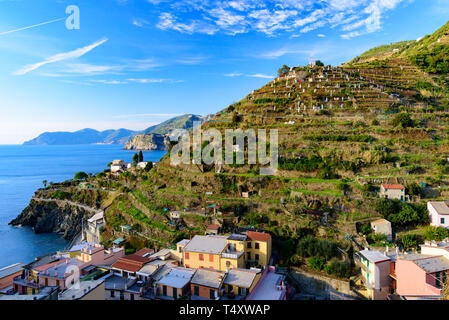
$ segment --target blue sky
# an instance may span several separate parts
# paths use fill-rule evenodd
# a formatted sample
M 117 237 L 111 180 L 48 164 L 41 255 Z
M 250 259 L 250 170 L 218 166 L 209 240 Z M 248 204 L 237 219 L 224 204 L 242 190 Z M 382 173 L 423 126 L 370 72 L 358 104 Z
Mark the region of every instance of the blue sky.
M 69 0 L 0 0 L 0 111 L 0 144 L 16 144 L 32 138 L 45 131 L 72 131 L 88 127 L 100 130 L 112 128 L 124 128 L 140 130 L 179 114 L 192 113 L 204 115 L 217 112 L 271 80 L 281 65 L 306 65 L 311 58 L 335 65 L 342 63 L 374 46 L 404 40 L 412 40 L 434 31 L 449 20 L 449 0 L 236 0 L 230 1 L 200 0 Z M 74 4 L 80 9 L 80 30 L 66 29 L 66 8 Z

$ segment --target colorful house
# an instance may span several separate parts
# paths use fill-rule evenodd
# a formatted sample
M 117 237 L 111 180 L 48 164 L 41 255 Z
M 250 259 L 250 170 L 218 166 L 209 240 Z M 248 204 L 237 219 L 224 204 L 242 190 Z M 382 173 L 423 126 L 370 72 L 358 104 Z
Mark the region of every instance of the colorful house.
M 381 197 L 393 200 L 396 199 L 401 201 L 405 201 L 407 200 L 405 192 L 405 187 L 401 184 L 382 184 L 380 188 L 380 192 L 379 193 L 380 197 Z
M 222 289 L 226 275 L 226 273 L 222 271 L 206 268 L 199 268 L 196 272 L 191 281 L 191 296 L 193 300 L 217 300 L 221 297 L 223 293 Z
M 385 219 L 377 219 L 379 220 L 372 221 L 370 224 L 372 229 L 374 230 L 375 234 L 380 234 L 385 235 L 388 241 L 392 241 L 392 227 L 391 222 Z
M 172 267 L 169 272 L 158 280 L 155 284 L 155 296 L 157 299 L 172 300 L 178 299 L 182 297 L 186 297 L 190 291 L 190 282 L 195 273 L 195 270 L 186 268 L 178 267 Z
M 253 290 L 256 286 L 261 277 L 262 273 L 262 269 L 231 269 L 227 274 L 224 283 L 225 287 L 225 291 L 228 295 L 232 294 L 239 299 L 245 299 Z
M 443 201 L 439 201 L 441 202 L 428 202 L 427 205 L 431 225 L 437 227 L 449 228 L 449 207 L 447 203 Z
M 23 263 L 17 263 L 0 269 L 0 293 L 6 293 L 11 290 L 13 289 L 13 282 L 14 278 L 21 275 L 22 273 L 22 269 L 25 264 Z
M 366 249 L 355 254 L 354 256 L 356 264 L 361 268 L 362 281 L 367 290 L 367 298 L 373 300 L 385 300 L 391 292 L 391 288 L 390 267 L 392 259 L 379 251 Z

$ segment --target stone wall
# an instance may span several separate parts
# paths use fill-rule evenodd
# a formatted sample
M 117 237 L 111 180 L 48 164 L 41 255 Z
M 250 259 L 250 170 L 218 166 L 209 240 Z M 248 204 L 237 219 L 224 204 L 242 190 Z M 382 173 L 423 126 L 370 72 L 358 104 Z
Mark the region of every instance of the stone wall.
M 329 299 L 329 291 L 331 290 L 336 291 L 355 298 L 356 297 L 354 293 L 351 289 L 350 282 L 333 278 L 317 273 L 306 271 L 292 266 L 289 276 L 294 279 L 296 283 L 299 287 L 298 293 L 307 294 L 319 297 L 326 299 Z

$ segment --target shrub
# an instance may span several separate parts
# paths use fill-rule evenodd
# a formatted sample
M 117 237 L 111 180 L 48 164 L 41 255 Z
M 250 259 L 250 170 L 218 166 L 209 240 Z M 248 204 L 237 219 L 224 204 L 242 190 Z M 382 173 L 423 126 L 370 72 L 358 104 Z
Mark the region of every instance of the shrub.
M 323 257 L 327 260 L 338 255 L 337 246 L 335 243 L 325 240 L 320 240 L 315 238 L 311 236 L 307 236 L 299 241 L 297 247 L 297 252 L 300 256 L 305 257 Z
M 423 243 L 422 239 L 419 235 L 415 234 L 406 234 L 399 239 L 399 244 L 405 249 L 416 248 L 421 244 Z
M 441 241 L 449 237 L 449 230 L 446 229 L 442 227 L 428 226 L 424 231 L 424 236 L 426 240 L 432 240 Z
M 309 267 L 313 270 L 319 271 L 323 270 L 326 264 L 326 260 L 324 258 L 320 257 L 310 257 L 312 258 L 308 259 L 308 263 Z
M 330 265 L 325 266 L 324 270 L 325 268 L 326 273 L 333 275 L 340 278 L 349 278 L 350 274 L 350 266 L 348 263 L 339 261 L 337 260 L 333 260 L 330 264 Z
M 74 176 L 74 180 L 82 180 L 87 178 L 89 176 L 84 172 L 77 172 Z
M 399 113 L 401 114 L 397 114 L 393 119 L 391 123 L 392 126 L 396 127 L 405 128 L 409 127 L 413 127 L 415 126 L 415 122 L 413 121 L 408 113 Z

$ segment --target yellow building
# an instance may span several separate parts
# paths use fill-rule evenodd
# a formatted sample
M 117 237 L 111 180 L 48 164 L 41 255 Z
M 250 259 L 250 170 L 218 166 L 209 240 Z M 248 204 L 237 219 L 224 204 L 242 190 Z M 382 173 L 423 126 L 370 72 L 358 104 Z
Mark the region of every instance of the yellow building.
M 234 268 L 243 268 L 251 266 L 259 266 L 264 267 L 269 264 L 271 256 L 271 248 L 272 244 L 270 235 L 262 232 L 247 231 L 246 234 L 233 234 L 229 236 L 210 235 L 202 236 L 196 236 L 190 240 L 183 240 L 178 242 L 176 253 L 182 257 L 182 264 L 187 268 L 209 268 L 217 270 L 227 271 Z
M 253 290 L 259 281 L 262 273 L 260 269 L 231 269 L 228 273 L 226 277 L 224 282 L 225 288 L 226 293 L 233 293 L 237 296 L 246 296 L 250 294 Z

